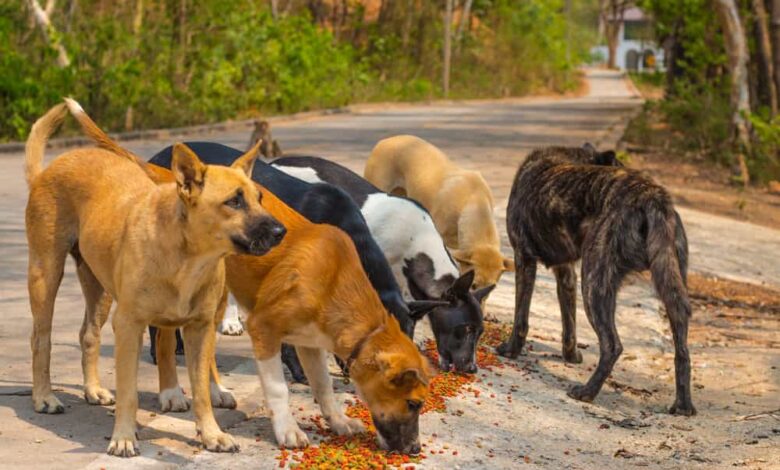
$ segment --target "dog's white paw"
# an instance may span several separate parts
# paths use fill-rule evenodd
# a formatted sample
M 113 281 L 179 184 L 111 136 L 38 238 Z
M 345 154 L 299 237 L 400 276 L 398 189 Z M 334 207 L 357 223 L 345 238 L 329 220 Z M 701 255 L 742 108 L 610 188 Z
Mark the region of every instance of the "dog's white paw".
M 139 455 L 139 451 L 137 442 L 135 438 L 135 433 L 130 433 L 130 436 L 118 435 L 116 432 L 112 437 L 107 450 L 107 454 L 119 457 L 133 457 Z
M 298 448 L 305 448 L 310 444 L 307 436 L 299 427 L 291 416 L 290 419 L 278 425 L 274 424 L 274 431 L 278 446 L 289 449 Z
M 236 409 L 237 405 L 236 400 L 232 392 L 217 383 L 211 382 L 210 385 L 210 394 L 212 406 L 218 408 Z
M 220 323 L 218 330 L 222 335 L 237 336 L 243 335 L 244 327 L 240 320 L 238 307 L 234 305 L 228 305 L 223 319 Z
M 159 399 L 161 411 L 166 412 L 184 412 L 189 410 L 190 406 L 189 400 L 186 397 L 180 387 L 176 386 L 162 391 L 159 395 Z
M 201 434 L 201 438 L 204 448 L 212 452 L 236 452 L 239 450 L 239 446 L 230 434 L 221 431 L 209 435 Z
M 88 403 L 94 405 L 111 405 L 115 403 L 115 400 L 113 394 L 109 390 L 99 386 L 93 387 L 85 387 L 85 398 Z
M 65 409 L 63 403 L 52 393 L 50 393 L 39 399 L 33 399 L 34 410 L 39 413 L 50 414 L 58 414 L 63 413 Z
M 339 414 L 332 417 L 328 420 L 331 430 L 341 436 L 350 436 L 364 432 L 365 428 L 361 420 L 348 417 L 343 414 Z

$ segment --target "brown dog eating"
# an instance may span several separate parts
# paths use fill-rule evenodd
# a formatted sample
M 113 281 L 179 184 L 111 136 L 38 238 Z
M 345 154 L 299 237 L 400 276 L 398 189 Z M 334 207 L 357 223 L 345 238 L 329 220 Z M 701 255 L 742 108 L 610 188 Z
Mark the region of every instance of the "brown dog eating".
M 183 328 L 197 427 L 204 446 L 211 451 L 235 451 L 238 447 L 231 436 L 221 431 L 212 413 L 208 384 L 209 366 L 214 354 L 214 315 L 224 288 L 224 256 L 231 253 L 261 255 L 280 242 L 286 230 L 260 205 L 258 186 L 249 179 L 256 152 L 250 152 L 239 158 L 231 168 L 206 166 L 184 145 L 175 146 L 172 184 L 157 185 L 146 171 L 126 155 L 95 148 L 73 150 L 60 155 L 45 169 L 41 168 L 46 143 L 68 111 L 77 116 L 86 115 L 75 100 L 56 106 L 34 124 L 26 148 L 26 174 L 30 191 L 25 221 L 29 247 L 28 285 L 34 325 L 31 342 L 33 355 L 33 403 L 37 413 L 63 413 L 64 407 L 52 392 L 50 376 L 51 331 L 54 303 L 68 253 L 74 256 L 87 307 L 81 334 L 86 399 L 93 404 L 112 404 L 112 394 L 99 385 L 96 362 L 100 347 L 100 329 L 107 318 L 111 297 L 118 303 L 112 320 L 116 338 L 116 405 L 114 430 L 107 453 L 120 456 L 137 456 L 136 426 L 138 357 L 143 333 L 147 325 Z

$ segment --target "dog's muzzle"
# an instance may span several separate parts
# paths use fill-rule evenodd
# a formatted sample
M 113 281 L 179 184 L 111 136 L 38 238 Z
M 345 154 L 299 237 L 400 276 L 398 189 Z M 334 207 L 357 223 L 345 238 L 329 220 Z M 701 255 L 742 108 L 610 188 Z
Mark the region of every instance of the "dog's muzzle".
M 286 228 L 273 217 L 263 216 L 248 222 L 244 231 L 245 235 L 232 237 L 232 241 L 241 253 L 257 256 L 263 255 L 279 244 L 283 239 L 287 232 Z
M 405 421 L 395 419 L 385 420 L 380 420 L 375 416 L 371 416 L 377 430 L 377 436 L 379 445 L 383 450 L 405 454 L 416 455 L 420 453 L 421 449 L 418 430 L 419 415 L 415 415 L 412 419 Z

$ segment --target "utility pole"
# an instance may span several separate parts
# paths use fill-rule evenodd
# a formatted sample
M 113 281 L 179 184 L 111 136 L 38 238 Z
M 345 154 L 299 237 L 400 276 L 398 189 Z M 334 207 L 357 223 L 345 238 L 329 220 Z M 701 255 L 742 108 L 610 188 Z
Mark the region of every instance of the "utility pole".
M 453 0 L 446 0 L 446 5 L 444 31 L 445 36 L 444 39 L 444 54 L 443 77 L 443 94 L 445 98 L 448 97 L 449 91 L 450 72 L 451 66 L 451 30 L 453 14 Z

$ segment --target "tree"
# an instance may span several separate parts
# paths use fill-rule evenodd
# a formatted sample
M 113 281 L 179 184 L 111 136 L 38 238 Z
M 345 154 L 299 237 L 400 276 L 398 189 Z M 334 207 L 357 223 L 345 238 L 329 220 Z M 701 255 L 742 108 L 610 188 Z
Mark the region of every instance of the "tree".
M 446 8 L 444 20 L 444 47 L 443 56 L 444 54 L 443 63 L 443 93 L 444 97 L 447 97 L 449 92 L 450 70 L 451 66 L 451 49 L 453 10 L 453 0 L 446 0 Z
M 771 43 L 773 54 L 773 63 L 774 81 L 776 90 L 780 90 L 780 0 L 770 0 L 771 10 L 771 24 L 770 28 L 771 38 Z
M 729 61 L 729 70 L 731 82 L 730 99 L 732 114 L 732 124 L 735 130 L 737 149 L 737 159 L 743 184 L 747 186 L 750 180 L 749 174 L 745 158 L 745 154 L 750 152 L 750 126 L 747 116 L 751 114 L 747 66 L 749 55 L 746 39 L 735 0 L 715 0 L 714 4 L 720 20 Z
M 608 48 L 608 59 L 607 66 L 614 69 L 616 65 L 616 54 L 619 37 L 620 28 L 624 17 L 625 11 L 629 5 L 629 1 L 625 0 L 600 0 L 601 4 L 600 8 L 601 24 Z
M 59 67 L 64 68 L 70 66 L 70 58 L 66 50 L 61 41 L 59 32 L 51 25 L 50 17 L 55 7 L 55 0 L 48 0 L 45 9 L 40 6 L 38 0 L 28 0 L 29 6 L 33 14 L 33 17 L 36 23 L 40 28 L 45 39 L 54 50 L 58 52 L 57 63 Z
M 777 114 L 778 108 L 778 102 L 777 89 L 774 80 L 774 68 L 772 47 L 769 30 L 767 22 L 767 15 L 764 3 L 764 0 L 752 0 L 753 10 L 755 16 L 758 36 L 758 51 L 763 62 L 764 80 L 768 96 L 770 110 L 773 117 Z

